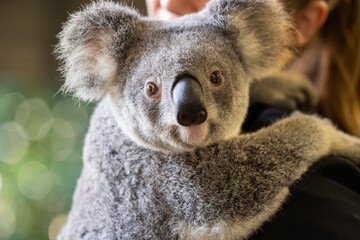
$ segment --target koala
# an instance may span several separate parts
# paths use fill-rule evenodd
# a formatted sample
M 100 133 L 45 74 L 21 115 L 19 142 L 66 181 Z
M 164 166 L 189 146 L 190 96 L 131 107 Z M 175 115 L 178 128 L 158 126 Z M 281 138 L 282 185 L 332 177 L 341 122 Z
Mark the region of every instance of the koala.
M 92 116 L 83 151 L 83 168 L 74 194 L 72 207 L 67 220 L 57 239 L 246 239 L 279 209 L 289 193 L 289 188 L 315 161 L 329 154 L 339 154 L 347 156 L 359 164 L 360 152 L 360 141 L 338 130 L 327 121 L 315 116 L 297 114 L 253 133 L 241 134 L 240 129 L 245 117 L 249 103 L 249 91 L 251 80 L 262 78 L 281 68 L 291 56 L 296 46 L 296 34 L 287 14 L 276 0 L 214 0 L 209 2 L 202 11 L 168 22 L 152 20 L 121 4 L 104 1 L 95 2 L 70 16 L 59 36 L 60 41 L 57 49 L 65 79 L 64 90 L 85 101 L 100 101 Z

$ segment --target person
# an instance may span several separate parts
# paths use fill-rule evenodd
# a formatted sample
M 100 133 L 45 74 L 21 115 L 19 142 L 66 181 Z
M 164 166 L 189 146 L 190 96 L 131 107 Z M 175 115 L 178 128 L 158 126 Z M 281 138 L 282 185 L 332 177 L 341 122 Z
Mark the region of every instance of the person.
M 299 55 L 286 66 L 289 71 L 307 76 L 315 86 L 318 101 L 316 105 L 316 111 L 323 116 L 330 119 L 342 130 L 360 138 L 360 0 L 278 0 L 282 3 L 290 15 L 298 34 Z M 290 197 L 271 221 L 267 222 L 249 239 L 253 240 L 262 239 L 343 239 L 358 239 L 360 235 L 360 169 L 347 159 L 340 156 L 330 156 L 312 166 L 302 179 L 292 187 Z M 208 0 L 146 0 L 148 15 L 153 18 L 161 20 L 171 20 L 181 16 L 199 11 L 204 8 Z M 251 130 L 255 130 L 276 120 L 289 113 L 274 106 L 250 106 L 248 119 L 244 125 Z

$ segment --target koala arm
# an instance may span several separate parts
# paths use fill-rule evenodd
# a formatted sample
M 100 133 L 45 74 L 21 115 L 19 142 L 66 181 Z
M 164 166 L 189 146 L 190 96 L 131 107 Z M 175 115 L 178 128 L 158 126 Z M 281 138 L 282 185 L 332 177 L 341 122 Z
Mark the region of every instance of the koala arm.
M 189 221 L 182 224 L 180 234 L 186 239 L 204 239 L 200 237 L 195 238 L 200 231 L 200 235 L 206 239 L 216 239 L 220 236 L 225 236 L 224 240 L 236 237 L 246 238 L 266 221 L 276 212 L 287 197 L 289 187 L 317 160 L 329 154 L 335 154 L 344 155 L 354 160 L 359 166 L 360 154 L 360 141 L 337 130 L 329 123 L 315 116 L 297 115 L 280 121 L 271 126 L 254 133 L 241 135 L 233 139 L 197 151 L 193 160 L 183 161 L 189 163 L 185 168 L 194 170 L 192 178 L 198 185 L 198 192 L 192 196 L 199 196 L 196 213 L 201 212 L 206 224 L 202 224 L 189 215 Z
M 259 103 L 275 107 L 279 107 L 291 111 L 298 109 L 303 110 L 308 110 L 315 105 L 316 99 L 316 93 L 314 88 L 311 82 L 304 76 L 292 73 L 285 71 L 281 71 L 264 78 L 255 80 L 251 83 L 250 90 L 250 103 L 253 104 Z

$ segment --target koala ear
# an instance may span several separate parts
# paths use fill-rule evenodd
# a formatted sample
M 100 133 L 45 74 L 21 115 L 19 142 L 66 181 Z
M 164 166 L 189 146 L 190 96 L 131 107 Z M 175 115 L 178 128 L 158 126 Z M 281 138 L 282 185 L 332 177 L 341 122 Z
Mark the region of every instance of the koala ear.
M 234 43 L 235 50 L 243 63 L 248 74 L 254 78 L 260 78 L 282 67 L 294 55 L 296 44 L 296 31 L 291 23 L 289 15 L 285 11 L 282 5 L 276 0 L 211 0 L 204 10 L 204 13 L 213 24 L 229 31 Z
M 59 42 L 55 51 L 61 63 L 61 69 L 65 78 L 65 82 L 63 87 L 63 91 L 72 93 L 77 97 L 86 101 L 91 101 L 100 99 L 107 91 L 110 85 L 114 83 L 118 68 L 122 68 L 121 64 L 125 64 L 130 47 L 136 43 L 139 39 L 140 30 L 141 26 L 139 14 L 134 10 L 115 3 L 99 1 L 91 4 L 82 10 L 71 15 L 69 19 L 64 25 L 62 31 L 58 34 Z

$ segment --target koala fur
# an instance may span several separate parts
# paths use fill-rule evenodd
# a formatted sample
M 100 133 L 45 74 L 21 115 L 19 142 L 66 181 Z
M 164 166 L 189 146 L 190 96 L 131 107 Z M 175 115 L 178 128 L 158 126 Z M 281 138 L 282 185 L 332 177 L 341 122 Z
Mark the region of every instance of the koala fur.
M 249 102 L 249 86 L 252 79 L 266 76 L 287 61 L 296 45 L 295 33 L 285 12 L 276 0 L 213 0 L 199 13 L 187 15 L 171 22 L 154 21 L 140 15 L 135 11 L 120 4 L 103 1 L 96 2 L 71 16 L 59 36 L 60 42 L 57 49 L 65 77 L 64 89 L 84 101 L 101 100 L 92 117 L 84 148 L 84 166 L 75 191 L 72 209 L 58 239 L 244 239 L 254 232 L 278 210 L 288 194 L 290 185 L 302 175 L 313 162 L 328 154 L 343 154 L 359 161 L 360 141 L 338 131 L 330 123 L 315 116 L 296 115 L 252 134 L 240 134 L 240 127 L 244 120 Z M 208 119 L 203 123 L 188 127 L 180 126 L 177 121 L 172 92 L 180 76 L 192 76 L 201 87 Z M 218 86 L 211 84 L 209 80 L 215 71 L 221 72 L 222 83 Z M 146 87 L 149 82 L 158 86 L 158 92 L 154 97 L 147 95 Z

